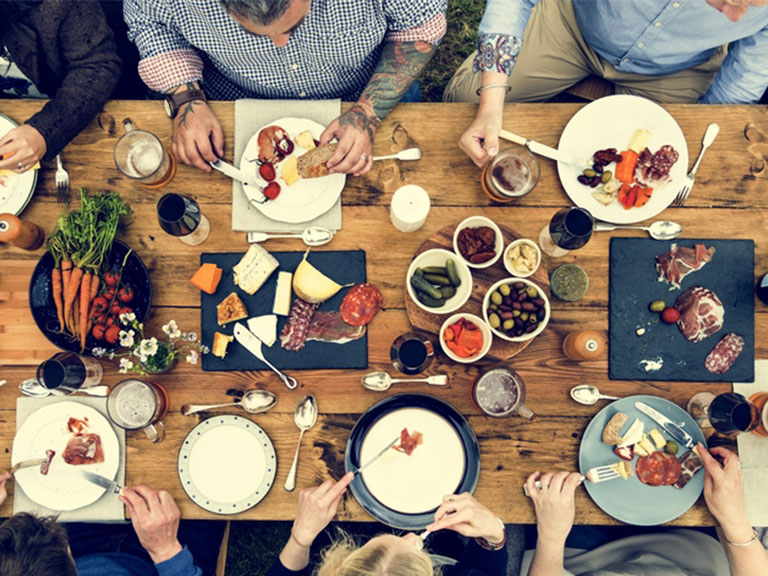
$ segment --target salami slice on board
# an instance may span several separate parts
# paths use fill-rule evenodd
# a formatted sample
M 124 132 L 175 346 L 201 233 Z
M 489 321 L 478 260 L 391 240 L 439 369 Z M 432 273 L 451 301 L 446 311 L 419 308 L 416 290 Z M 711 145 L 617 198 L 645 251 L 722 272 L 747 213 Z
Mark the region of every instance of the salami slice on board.
M 364 283 L 353 286 L 344 297 L 340 305 L 340 311 L 342 319 L 348 324 L 352 326 L 363 326 L 367 325 L 381 308 L 383 301 L 382 295 L 378 288 L 372 284 L 368 283 Z
M 735 333 L 728 333 L 719 341 L 705 359 L 705 366 L 709 372 L 716 374 L 722 374 L 728 371 L 741 353 L 744 347 L 744 339 L 739 335 Z
M 308 335 L 310 323 L 312 317 L 320 304 L 315 304 L 309 303 L 297 297 L 292 304 L 287 322 L 281 334 L 281 344 L 284 349 L 291 351 L 296 351 L 301 350 L 304 346 Z

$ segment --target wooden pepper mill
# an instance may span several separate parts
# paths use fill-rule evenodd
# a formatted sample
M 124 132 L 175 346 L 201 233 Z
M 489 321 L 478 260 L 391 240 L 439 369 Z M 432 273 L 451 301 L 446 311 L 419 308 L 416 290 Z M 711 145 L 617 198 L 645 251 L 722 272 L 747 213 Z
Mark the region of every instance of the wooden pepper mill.
M 23 221 L 13 214 L 3 212 L 0 216 L 0 242 L 9 242 L 21 249 L 33 251 L 41 247 L 45 239 L 45 234 L 41 228 L 35 224 L 27 221 Z
M 606 346 L 605 339 L 601 333 L 593 330 L 583 330 L 569 333 L 564 340 L 563 345 L 563 349 L 564 353 L 569 359 L 578 361 L 595 360 L 604 354 Z

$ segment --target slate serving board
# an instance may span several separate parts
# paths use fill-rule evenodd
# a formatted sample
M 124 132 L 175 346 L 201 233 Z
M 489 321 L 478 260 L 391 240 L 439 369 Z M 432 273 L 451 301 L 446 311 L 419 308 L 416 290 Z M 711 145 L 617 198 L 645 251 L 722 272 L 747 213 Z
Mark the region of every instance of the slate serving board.
M 747 240 L 688 239 L 662 242 L 651 239 L 627 238 L 612 238 L 610 244 L 609 322 L 609 377 L 617 380 L 734 381 L 754 381 L 754 241 Z M 724 324 L 721 330 L 698 343 L 689 342 L 676 326 L 662 323 L 658 315 L 647 308 L 652 301 L 661 299 L 671 306 L 684 290 L 697 285 L 710 289 L 719 297 L 725 308 Z M 680 246 L 691 247 L 698 243 L 715 247 L 714 257 L 703 268 L 684 277 L 679 290 L 669 290 L 670 284 L 657 281 L 656 256 L 669 251 L 674 241 Z M 727 373 L 720 375 L 710 373 L 704 366 L 705 358 L 723 336 L 733 331 L 744 338 L 745 348 Z M 663 361 L 659 370 L 645 371 L 641 360 Z M 645 333 L 639 337 L 636 333 L 637 328 L 645 328 Z
M 201 310 L 202 342 L 211 348 L 215 331 L 232 336 L 235 322 L 222 327 L 218 325 L 216 305 L 233 291 L 242 299 L 251 317 L 272 313 L 273 302 L 277 283 L 278 271 L 274 272 L 260 290 L 250 297 L 233 283 L 232 269 L 242 257 L 244 253 L 202 253 L 201 263 L 213 263 L 224 270 L 216 294 L 211 295 L 201 292 Z M 297 352 L 285 351 L 280 344 L 280 335 L 288 317 L 278 316 L 278 339 L 271 347 L 262 347 L 266 358 L 278 368 L 289 370 L 318 369 L 362 369 L 368 366 L 368 349 L 367 332 L 362 338 L 342 345 L 324 342 L 308 341 L 303 349 Z M 322 272 L 340 284 L 361 283 L 366 281 L 366 259 L 364 250 L 349 251 L 311 251 L 308 260 Z M 229 344 L 227 355 L 224 359 L 208 354 L 202 355 L 202 367 L 204 371 L 224 371 L 269 370 L 264 364 L 235 340 Z M 279 270 L 294 272 L 302 257 L 304 252 L 271 252 L 280 264 Z M 340 303 L 348 289 L 344 288 L 332 298 L 322 304 L 320 310 L 338 310 Z

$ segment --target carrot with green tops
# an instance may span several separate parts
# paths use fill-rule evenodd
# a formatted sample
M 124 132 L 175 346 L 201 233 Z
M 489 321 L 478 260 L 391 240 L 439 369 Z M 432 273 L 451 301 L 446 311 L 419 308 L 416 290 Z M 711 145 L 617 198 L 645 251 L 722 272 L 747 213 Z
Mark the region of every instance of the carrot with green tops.
M 62 284 L 62 276 L 61 269 L 57 267 L 53 267 L 51 275 L 53 300 L 56 308 L 57 316 L 60 328 L 60 332 L 64 330 L 63 304 L 62 293 L 63 289 Z
M 62 333 L 66 328 L 70 312 L 69 311 L 70 304 L 68 303 L 69 285 L 72 269 L 72 261 L 69 259 L 62 259 L 61 264 L 62 295 L 63 305 L 63 320 L 60 324 Z
M 72 331 L 76 333 L 75 321 L 77 318 L 73 305 L 79 292 L 79 288 L 83 277 L 83 270 L 79 267 L 74 267 L 70 276 L 69 291 L 65 305 L 66 306 L 68 301 L 70 314 L 68 318 L 68 325 Z
M 90 333 L 93 324 L 94 318 L 93 301 L 98 294 L 100 285 L 100 278 L 98 270 L 97 270 L 92 273 L 91 281 L 91 285 L 89 297 L 88 314 L 88 320 L 86 333 Z
M 90 304 L 91 284 L 92 274 L 90 271 L 86 271 L 83 276 L 80 288 L 80 318 L 79 322 L 81 351 L 85 350 L 87 336 L 88 332 Z

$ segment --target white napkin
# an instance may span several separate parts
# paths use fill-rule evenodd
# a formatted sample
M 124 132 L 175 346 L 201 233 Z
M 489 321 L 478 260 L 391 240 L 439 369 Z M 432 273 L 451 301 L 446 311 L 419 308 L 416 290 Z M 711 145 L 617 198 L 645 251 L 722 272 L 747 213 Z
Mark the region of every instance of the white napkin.
M 299 117 L 311 119 L 325 126 L 341 114 L 341 100 L 308 101 L 240 99 L 235 102 L 234 165 L 239 166 L 241 157 L 250 139 L 258 130 L 276 120 L 285 117 Z M 232 227 L 235 231 L 288 232 L 300 232 L 311 226 L 322 226 L 335 232 L 342 228 L 341 197 L 329 211 L 310 221 L 298 223 L 279 222 L 267 217 L 249 204 L 241 183 L 233 180 Z
M 742 433 L 737 436 L 738 451 L 742 466 L 745 499 L 748 518 L 753 526 L 768 526 L 768 500 L 765 496 L 765 490 L 768 485 L 768 438 L 749 433 Z M 755 379 L 753 383 L 733 383 L 733 391 L 748 398 L 756 392 L 768 391 L 768 360 L 755 360 Z
M 59 522 L 125 522 L 124 506 L 116 494 L 106 492 L 103 496 L 93 503 L 80 509 L 60 512 L 51 510 L 33 502 L 23 491 L 17 484 L 14 488 L 13 513 L 26 512 L 41 516 L 56 516 Z M 109 420 L 106 408 L 106 398 L 65 396 L 40 398 L 18 397 L 16 407 L 16 429 L 19 430 L 24 421 L 34 412 L 46 405 L 65 401 L 69 402 L 74 401 L 95 409 Z M 121 428 L 113 425 L 120 448 L 120 461 L 115 481 L 121 485 L 125 485 L 125 431 Z

